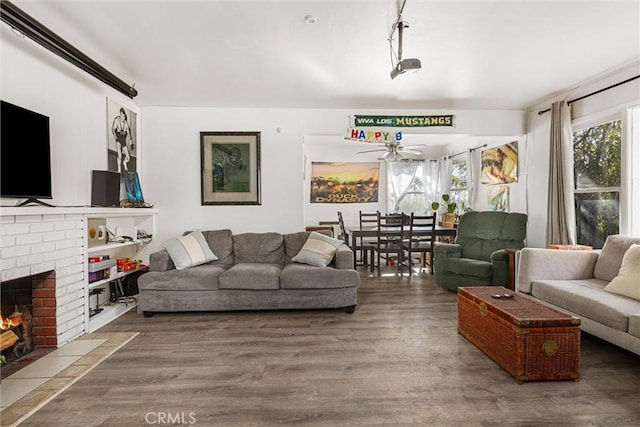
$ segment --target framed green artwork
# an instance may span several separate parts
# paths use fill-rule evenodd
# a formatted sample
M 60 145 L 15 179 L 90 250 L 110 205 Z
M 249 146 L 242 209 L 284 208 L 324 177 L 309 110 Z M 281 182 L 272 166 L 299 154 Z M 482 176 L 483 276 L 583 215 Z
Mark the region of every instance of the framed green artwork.
M 201 205 L 261 205 L 260 184 L 260 132 L 200 132 L 201 148 Z

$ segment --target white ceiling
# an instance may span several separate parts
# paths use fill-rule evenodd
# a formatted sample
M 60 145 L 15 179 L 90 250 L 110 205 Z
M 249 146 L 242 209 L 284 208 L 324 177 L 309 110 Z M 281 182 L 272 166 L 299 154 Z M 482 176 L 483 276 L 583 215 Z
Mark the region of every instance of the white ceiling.
M 403 58 L 419 57 L 423 70 L 391 80 L 389 73 L 392 69 L 389 36 L 402 0 L 193 1 L 98 1 L 94 0 L 44 1 L 13 0 L 12 2 L 127 83 L 134 83 L 139 94 L 134 101 L 142 106 L 175 106 L 422 109 L 523 109 L 596 76 L 636 62 L 640 56 L 640 1 L 451 1 L 407 0 L 402 19 L 410 25 L 404 32 Z M 317 18 L 314 24 L 304 23 L 308 14 Z M 397 49 L 397 31 L 393 46 Z

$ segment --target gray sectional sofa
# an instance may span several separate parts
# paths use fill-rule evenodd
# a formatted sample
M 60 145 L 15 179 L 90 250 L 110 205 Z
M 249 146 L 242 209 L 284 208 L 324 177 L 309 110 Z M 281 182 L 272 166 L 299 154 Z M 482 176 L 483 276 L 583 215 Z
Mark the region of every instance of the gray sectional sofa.
M 150 254 L 149 272 L 139 277 L 138 311 L 147 317 L 157 312 L 244 310 L 345 308 L 346 312 L 353 312 L 357 304 L 358 273 L 354 268 L 352 251 L 345 243 L 337 247 L 333 261 L 326 267 L 319 267 L 291 261 L 304 245 L 310 233 L 306 232 L 283 234 L 273 232 L 233 234 L 231 230 L 211 230 L 202 232 L 210 248 L 218 259 L 198 266 L 177 270 L 166 249 Z
M 517 279 L 517 290 L 539 299 L 544 302 L 580 318 L 582 330 L 632 352 L 640 355 L 640 300 L 608 292 L 603 289 L 618 275 L 624 254 L 633 243 L 640 244 L 640 239 L 620 235 L 608 236 L 602 250 L 584 251 L 525 248 L 520 252 Z

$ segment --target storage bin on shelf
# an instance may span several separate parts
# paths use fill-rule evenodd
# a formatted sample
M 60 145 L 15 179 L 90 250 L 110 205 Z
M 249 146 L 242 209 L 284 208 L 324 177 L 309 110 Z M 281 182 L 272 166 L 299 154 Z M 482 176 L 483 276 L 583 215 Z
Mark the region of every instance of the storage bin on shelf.
M 139 268 L 140 268 L 141 262 L 140 260 L 134 260 L 130 258 L 118 258 L 117 261 L 117 266 L 118 272 L 125 272 L 135 270 Z
M 103 255 L 101 256 L 93 256 L 88 258 L 88 279 L 90 283 L 109 278 L 111 268 L 116 265 L 116 260 L 110 259 L 108 255 Z

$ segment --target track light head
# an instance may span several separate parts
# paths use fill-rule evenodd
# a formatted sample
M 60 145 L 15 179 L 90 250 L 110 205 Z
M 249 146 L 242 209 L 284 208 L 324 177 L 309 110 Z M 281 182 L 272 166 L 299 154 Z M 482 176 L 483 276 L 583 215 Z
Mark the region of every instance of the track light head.
M 400 61 L 393 69 L 390 74 L 391 79 L 395 79 L 397 76 L 406 72 L 418 72 L 421 68 L 421 61 L 416 58 L 409 58 Z

